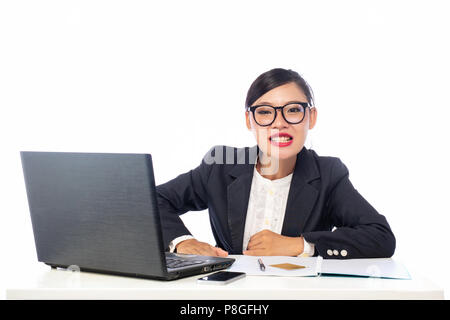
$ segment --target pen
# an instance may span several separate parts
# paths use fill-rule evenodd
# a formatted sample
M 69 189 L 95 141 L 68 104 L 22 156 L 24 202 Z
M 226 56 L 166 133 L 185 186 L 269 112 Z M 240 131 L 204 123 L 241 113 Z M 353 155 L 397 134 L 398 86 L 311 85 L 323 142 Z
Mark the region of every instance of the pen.
M 261 258 L 260 258 L 257 260 L 261 271 L 265 271 L 265 266 Z

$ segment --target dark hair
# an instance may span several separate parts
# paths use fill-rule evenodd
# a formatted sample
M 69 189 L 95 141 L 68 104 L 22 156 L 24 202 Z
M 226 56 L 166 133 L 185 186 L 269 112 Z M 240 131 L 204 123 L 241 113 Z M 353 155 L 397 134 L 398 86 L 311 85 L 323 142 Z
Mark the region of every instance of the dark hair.
M 279 86 L 292 82 L 296 83 L 305 95 L 310 105 L 314 106 L 314 98 L 312 90 L 308 83 L 296 72 L 290 69 L 275 68 L 262 74 L 256 78 L 250 87 L 248 91 L 246 100 L 245 105 L 246 109 L 250 107 L 255 101 L 267 92 Z

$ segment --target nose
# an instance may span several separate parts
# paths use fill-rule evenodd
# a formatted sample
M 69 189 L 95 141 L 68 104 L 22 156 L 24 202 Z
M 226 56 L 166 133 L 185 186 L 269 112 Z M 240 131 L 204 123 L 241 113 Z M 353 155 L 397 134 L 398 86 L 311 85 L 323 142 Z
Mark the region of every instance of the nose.
M 286 122 L 282 114 L 282 110 L 280 109 L 278 110 L 276 110 L 276 116 L 274 122 L 273 122 L 271 127 L 281 129 L 279 128 L 284 128 L 288 127 L 289 124 Z

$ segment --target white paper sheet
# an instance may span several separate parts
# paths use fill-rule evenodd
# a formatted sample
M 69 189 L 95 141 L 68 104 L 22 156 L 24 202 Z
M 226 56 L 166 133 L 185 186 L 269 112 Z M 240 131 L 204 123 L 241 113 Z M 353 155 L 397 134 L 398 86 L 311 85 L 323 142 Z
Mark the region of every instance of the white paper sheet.
M 338 275 L 357 276 L 379 278 L 406 279 L 411 279 L 407 269 L 400 263 L 390 258 L 354 259 L 322 259 L 322 257 L 303 257 L 269 256 L 257 257 L 241 255 L 233 256 L 236 260 L 228 270 L 233 271 L 244 272 L 248 275 L 286 276 L 294 276 L 292 277 L 327 275 Z M 305 268 L 301 269 L 287 270 L 269 266 L 275 264 L 280 264 L 283 263 L 288 263 L 305 266 Z M 258 258 L 262 259 L 266 267 L 265 271 L 260 270 L 258 262 Z
M 245 272 L 248 275 L 259 275 L 282 276 L 293 276 L 297 277 L 306 276 L 318 276 L 317 264 L 318 258 L 316 257 L 309 257 L 301 258 L 297 257 L 275 256 L 268 256 L 258 257 L 242 255 L 237 256 L 232 256 L 237 259 L 227 271 Z M 282 263 L 289 263 L 297 265 L 305 266 L 305 268 L 291 270 L 287 270 L 270 266 L 276 264 L 280 264 Z M 258 258 L 261 258 L 265 266 L 265 271 L 260 270 Z

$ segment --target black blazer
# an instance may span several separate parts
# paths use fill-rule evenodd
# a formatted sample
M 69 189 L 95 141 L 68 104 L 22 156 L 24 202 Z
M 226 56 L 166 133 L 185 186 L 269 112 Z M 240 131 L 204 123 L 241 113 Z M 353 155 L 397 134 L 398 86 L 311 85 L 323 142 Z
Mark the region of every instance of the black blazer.
M 379 214 L 358 192 L 350 182 L 348 169 L 338 158 L 318 156 L 315 151 L 304 148 L 298 154 L 288 197 L 284 221 L 281 234 L 293 237 L 303 236 L 306 241 L 315 245 L 315 255 L 320 255 L 325 258 L 360 258 L 391 257 L 395 250 L 395 238 L 384 216 Z M 160 211 L 165 246 L 167 247 L 172 240 L 183 235 L 191 234 L 178 216 L 188 211 L 209 209 L 209 215 L 213 234 L 218 246 L 232 254 L 242 254 L 243 237 L 255 161 L 260 148 L 256 147 L 234 148 L 222 146 L 215 146 L 207 153 L 198 167 L 166 183 L 157 186 L 157 198 Z

